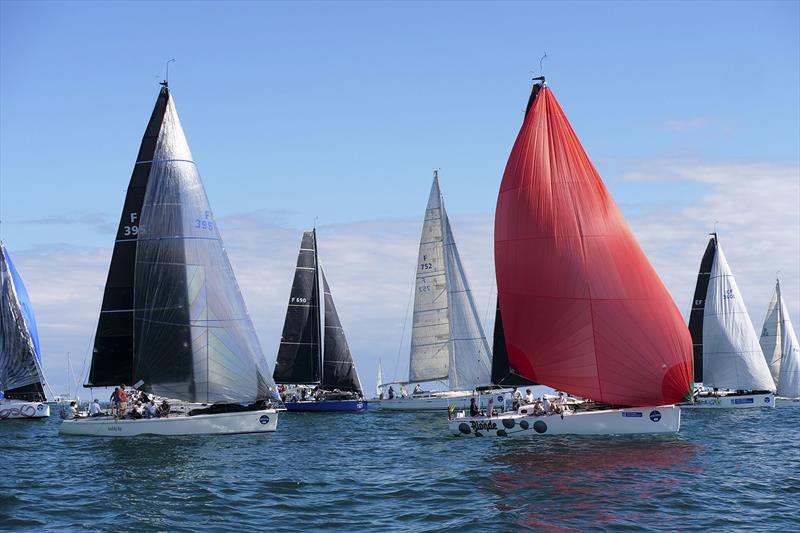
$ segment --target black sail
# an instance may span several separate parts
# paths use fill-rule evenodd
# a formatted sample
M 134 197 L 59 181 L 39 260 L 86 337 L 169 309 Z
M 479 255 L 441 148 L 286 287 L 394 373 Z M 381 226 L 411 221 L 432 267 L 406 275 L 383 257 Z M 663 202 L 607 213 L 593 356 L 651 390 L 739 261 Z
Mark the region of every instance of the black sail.
M 497 303 L 492 354 L 492 384 L 504 387 L 517 387 L 535 385 L 536 383 L 526 379 L 514 372 L 509 364 L 500 308 L 498 299 Z
M 700 384 L 703 380 L 703 326 L 704 310 L 709 282 L 716 251 L 716 234 L 712 233 L 701 261 L 700 267 L 689 319 L 689 330 L 692 338 L 694 366 L 694 381 Z
M 136 243 L 139 231 L 139 221 L 153 158 L 169 98 L 168 88 L 162 87 L 142 140 L 129 184 L 117 233 L 106 284 L 94 343 L 92 360 L 87 386 L 113 386 L 125 382 L 129 384 L 133 381 L 134 293 L 134 269 L 136 254 Z
M 316 231 L 304 232 L 299 253 L 282 335 L 273 376 L 275 382 L 283 384 L 306 384 L 319 383 L 321 379 L 321 366 L 319 284 L 317 261 Z
M 320 268 L 324 291 L 324 297 L 325 303 L 323 371 L 322 387 L 329 390 L 336 389 L 361 393 L 362 389 L 351 354 L 333 299 L 330 288 L 323 270 Z

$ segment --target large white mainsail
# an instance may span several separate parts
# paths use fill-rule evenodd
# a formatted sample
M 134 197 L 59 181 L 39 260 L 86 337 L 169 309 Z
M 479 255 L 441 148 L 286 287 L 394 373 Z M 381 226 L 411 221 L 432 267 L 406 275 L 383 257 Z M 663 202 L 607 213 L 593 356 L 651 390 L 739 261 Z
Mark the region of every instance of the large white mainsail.
M 704 375 L 703 382 L 706 386 L 736 390 L 775 390 L 775 385 L 763 354 L 740 292 L 718 240 L 717 247 L 710 276 L 705 305 L 703 323 L 703 361 Z
M 800 346 L 785 304 L 781 296 L 780 283 L 776 279 L 776 287 L 762 328 L 761 343 L 763 352 L 777 386 L 777 395 L 785 397 L 800 397 Z
M 491 384 L 491 353 L 476 309 L 443 202 L 438 181 L 438 172 L 435 172 L 425 216 L 419 250 L 415 292 L 410 361 L 409 381 L 425 381 L 448 379 L 451 390 L 468 389 Z

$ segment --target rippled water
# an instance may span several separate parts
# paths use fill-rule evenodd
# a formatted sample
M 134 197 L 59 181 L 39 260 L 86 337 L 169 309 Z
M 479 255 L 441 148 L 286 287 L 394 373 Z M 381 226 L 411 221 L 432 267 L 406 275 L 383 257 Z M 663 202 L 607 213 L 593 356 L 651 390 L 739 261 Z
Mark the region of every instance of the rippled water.
M 578 530 L 599 527 L 618 530 L 704 530 L 713 529 L 800 530 L 800 408 L 737 411 L 684 410 L 681 434 L 673 437 L 592 438 L 551 436 L 524 440 L 452 437 L 447 432 L 446 415 L 437 413 L 281 414 L 277 433 L 270 435 L 118 439 L 62 438 L 57 435 L 58 420 L 0 422 L 3 467 L 0 471 L 0 529 L 41 530 L 122 530 L 207 531 L 243 529 L 384 531 Z

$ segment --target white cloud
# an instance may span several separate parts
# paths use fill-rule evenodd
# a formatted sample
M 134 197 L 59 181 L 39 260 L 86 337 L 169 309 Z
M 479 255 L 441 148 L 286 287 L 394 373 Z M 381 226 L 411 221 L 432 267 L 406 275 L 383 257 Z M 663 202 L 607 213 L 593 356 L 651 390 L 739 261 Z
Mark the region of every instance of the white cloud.
M 675 204 L 633 204 L 627 211 L 634 232 L 686 317 L 706 236 L 718 220 L 717 231 L 750 310 L 752 321 L 759 327 L 770 298 L 776 269 L 781 271 L 783 292 L 796 323 L 800 322 L 800 170 L 794 166 L 756 163 L 718 164 L 661 160 L 641 163 L 622 176 L 623 180 L 656 181 L 672 180 L 702 182 L 709 186 L 694 202 Z M 403 220 L 371 220 L 318 227 L 319 252 L 364 385 L 371 394 L 380 357 L 387 377 L 402 377 L 407 370 L 408 342 L 400 343 L 413 281 L 424 200 L 420 200 L 419 218 Z M 94 330 L 111 252 L 110 247 L 101 249 L 56 246 L 12 251 L 30 292 L 40 326 L 46 369 L 58 392 L 66 387 L 66 351 L 72 352 L 73 363 L 80 368 Z M 220 222 L 229 256 L 268 360 L 273 363 L 279 341 L 302 228 L 288 227 L 269 212 L 224 217 Z M 469 215 L 455 214 L 449 205 L 456 238 L 482 318 L 488 317 L 487 332 L 491 336 L 493 290 L 493 216 L 489 213 Z

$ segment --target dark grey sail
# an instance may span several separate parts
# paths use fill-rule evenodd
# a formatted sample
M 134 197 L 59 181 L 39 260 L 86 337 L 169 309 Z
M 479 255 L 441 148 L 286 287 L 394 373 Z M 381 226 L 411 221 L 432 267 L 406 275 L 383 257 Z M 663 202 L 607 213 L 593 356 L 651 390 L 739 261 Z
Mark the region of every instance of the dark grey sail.
M 703 323 L 706 300 L 710 277 L 716 251 L 716 233 L 712 233 L 701 261 L 689 319 L 689 329 L 692 339 L 693 348 L 694 378 L 695 383 L 703 383 Z
M 129 384 L 133 383 L 134 287 L 134 265 L 136 253 L 136 243 L 139 232 L 142 207 L 157 144 L 169 98 L 169 92 L 166 86 L 161 89 L 142 140 L 129 184 L 116 236 L 114 248 L 106 284 L 94 343 L 92 360 L 87 386 L 114 386 L 124 382 Z
M 321 322 L 319 300 L 319 276 L 318 271 L 316 233 L 312 231 L 304 232 L 298 256 L 294 279 L 290 294 L 284 326 L 273 375 L 275 382 L 283 384 L 311 384 L 320 383 L 322 370 L 321 365 Z
M 41 352 L 39 344 L 37 326 L 29 297 L 22 279 L 4 245 L 0 241 L 0 389 L 6 398 L 28 401 L 44 401 L 45 397 L 43 385 L 44 379 L 41 363 Z
M 131 296 L 133 324 L 109 317 L 98 331 L 89 386 L 144 382 L 143 389 L 165 397 L 194 402 L 219 403 L 236 403 L 267 398 L 273 383 L 225 250 L 201 180 L 184 135 L 172 98 L 166 86 L 161 91 L 157 108 L 166 100 L 150 160 L 138 161 L 149 168 L 139 211 L 136 237 L 132 241 L 133 261 L 123 265 L 131 271 L 124 274 L 133 279 Z M 118 347 L 118 352 L 102 351 L 104 341 L 111 338 Z M 125 372 L 114 369 L 108 353 L 120 357 L 118 362 Z M 128 317 L 129 310 L 106 311 L 101 314 Z M 115 248 L 115 254 L 131 252 L 127 248 Z M 130 361 L 122 355 L 132 353 Z
M 362 393 L 362 389 L 352 357 L 333 299 L 330 288 L 323 270 L 320 266 L 320 271 L 324 289 L 325 310 L 324 317 L 324 343 L 322 383 L 323 388 L 329 390 L 336 389 L 353 392 Z
M 525 386 L 536 385 L 536 383 L 525 378 L 514 372 L 509 363 L 506 343 L 503 329 L 501 313 L 498 298 L 496 309 L 492 355 L 492 374 L 491 378 L 494 385 L 505 387 L 521 387 Z

